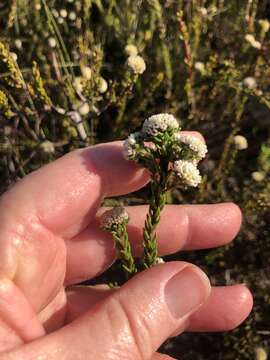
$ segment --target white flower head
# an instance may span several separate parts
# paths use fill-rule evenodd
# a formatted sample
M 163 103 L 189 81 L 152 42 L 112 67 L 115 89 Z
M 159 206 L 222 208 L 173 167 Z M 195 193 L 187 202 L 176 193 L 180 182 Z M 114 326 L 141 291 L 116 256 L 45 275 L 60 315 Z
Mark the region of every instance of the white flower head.
M 208 15 L 208 11 L 207 8 L 203 7 L 202 7 L 200 8 L 199 9 L 199 10 L 202 16 L 206 17 Z
M 199 72 L 203 74 L 205 71 L 205 64 L 202 62 L 199 61 L 194 64 L 194 68 Z
M 49 45 L 51 48 L 55 48 L 57 44 L 56 39 L 54 37 L 50 37 L 48 40 Z
M 14 52 L 10 52 L 10 54 L 14 62 L 17 62 L 18 58 L 17 54 Z
M 265 178 L 265 174 L 263 172 L 255 171 L 254 173 L 253 171 L 251 175 L 253 180 L 257 182 L 260 182 L 264 180 Z
M 90 80 L 92 76 L 92 72 L 91 68 L 87 66 L 83 66 L 81 70 L 82 75 L 86 80 Z
M 74 89 L 79 93 L 81 93 L 83 90 L 83 86 L 84 86 L 83 82 L 84 82 L 82 77 L 75 77 L 74 81 L 73 82 Z
M 22 41 L 20 39 L 16 39 L 14 42 L 15 45 L 17 49 L 22 49 Z
M 146 69 L 146 65 L 144 60 L 141 56 L 137 55 L 132 55 L 128 57 L 127 63 L 128 65 L 135 74 L 142 74 Z
M 106 211 L 101 217 L 100 224 L 101 224 L 101 228 L 108 231 L 113 230 L 116 226 L 127 224 L 129 220 L 129 216 L 127 212 L 124 207 L 115 207 L 110 210 Z
M 191 162 L 183 160 L 179 160 L 174 162 L 174 170 L 179 178 L 187 185 L 192 187 L 196 187 L 200 184 L 202 179 L 199 171 L 197 167 Z
M 70 15 L 68 16 L 71 21 L 75 21 L 77 17 L 76 12 L 72 11 L 68 14 Z
M 136 154 L 136 146 L 139 136 L 140 138 L 140 134 L 139 132 L 135 132 L 137 133 L 130 134 L 123 144 L 123 155 L 125 159 L 129 160 L 133 158 Z
M 78 110 L 80 114 L 80 115 L 84 116 L 88 115 L 90 111 L 90 107 L 88 103 L 86 102 L 85 102 L 81 104 L 80 105 L 78 109 Z
M 67 10 L 63 8 L 63 9 L 60 10 L 60 15 L 62 18 L 66 18 L 68 15 L 68 14 Z
M 261 27 L 264 33 L 267 33 L 270 29 L 270 24 L 268 20 L 266 19 L 261 19 L 260 21 L 259 19 L 259 24 Z
M 59 16 L 59 12 L 54 8 L 53 7 L 52 12 L 53 16 L 56 18 L 60 17 Z
M 104 93 L 106 92 L 108 88 L 108 84 L 106 80 L 102 77 L 101 76 L 98 80 L 98 89 L 99 93 L 103 94 Z
M 138 55 L 138 50 L 136 46 L 132 44 L 129 44 L 125 46 L 125 52 L 127 55 L 128 56 L 134 56 Z
M 250 34 L 246 34 L 245 39 L 251 46 L 257 49 L 261 49 L 262 45 L 260 42 L 255 39 L 254 35 Z
M 161 114 L 154 115 L 145 120 L 143 125 L 142 132 L 143 133 L 147 135 L 150 135 L 155 136 L 159 134 L 169 130 L 173 130 L 177 131 L 179 128 L 179 124 L 177 120 L 173 115 L 165 113 L 161 113 Z
M 234 143 L 237 150 L 244 150 L 248 148 L 248 144 L 247 140 L 244 136 L 240 135 L 236 135 L 234 138 Z
M 40 147 L 44 153 L 51 154 L 53 154 L 55 152 L 55 148 L 53 143 L 50 141 L 47 140 L 43 142 L 40 145 Z
M 257 85 L 256 79 L 253 77 L 247 77 L 243 80 L 243 84 L 246 88 L 251 89 L 256 89 Z
M 174 135 L 174 140 L 178 142 L 182 143 L 188 146 L 192 151 L 196 153 L 200 160 L 204 158 L 205 158 L 206 155 L 208 150 L 206 144 L 199 138 L 195 136 L 182 133 L 178 133 Z

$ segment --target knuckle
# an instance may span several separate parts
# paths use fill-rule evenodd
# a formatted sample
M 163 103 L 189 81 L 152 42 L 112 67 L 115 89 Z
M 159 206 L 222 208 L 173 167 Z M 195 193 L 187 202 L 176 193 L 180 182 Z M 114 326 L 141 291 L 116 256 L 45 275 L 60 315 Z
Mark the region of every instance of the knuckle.
M 121 355 L 123 359 L 132 359 L 145 360 L 151 358 L 152 352 L 152 348 L 151 333 L 149 325 L 149 319 L 147 322 L 147 316 L 144 316 L 143 312 L 132 300 L 127 301 L 119 297 L 113 299 L 112 309 L 107 311 L 109 311 L 116 314 L 116 319 L 117 323 L 121 322 L 121 332 L 120 341 L 115 342 L 118 349 L 114 349 Z M 110 316 L 110 322 L 112 327 L 115 320 L 114 316 Z

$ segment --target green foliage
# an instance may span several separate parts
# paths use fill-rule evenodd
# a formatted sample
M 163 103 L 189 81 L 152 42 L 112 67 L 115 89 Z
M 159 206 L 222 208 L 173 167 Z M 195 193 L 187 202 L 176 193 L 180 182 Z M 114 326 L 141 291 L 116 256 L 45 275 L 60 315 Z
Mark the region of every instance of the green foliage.
M 269 274 L 270 240 L 269 226 L 270 162 L 269 114 L 270 108 L 270 34 L 268 20 L 270 9 L 268 0 L 178 0 L 12 0 L 0 3 L 0 192 L 31 171 L 73 149 L 105 141 L 122 138 L 140 126 L 143 119 L 154 113 L 171 112 L 180 119 L 185 129 L 196 129 L 202 132 L 208 144 L 209 154 L 202 164 L 204 179 L 199 191 L 190 191 L 184 194 L 175 189 L 170 195 L 172 202 L 211 203 L 221 201 L 236 201 L 244 211 L 244 225 L 240 235 L 233 245 L 204 253 L 185 255 L 187 259 L 207 267 L 213 281 L 218 284 L 242 281 L 248 283 L 255 295 L 254 315 L 239 330 L 222 335 L 196 335 L 195 350 L 188 334 L 170 343 L 171 354 L 186 359 L 253 359 L 256 346 L 269 347 Z M 146 72 L 135 75 L 127 66 L 126 44 L 135 44 L 146 63 Z M 238 150 L 233 142 L 236 134 L 245 135 L 249 145 L 246 150 Z M 148 194 L 144 191 L 129 198 L 130 203 L 138 202 Z M 184 255 L 180 254 L 176 257 L 181 260 Z M 85 68 L 91 68 L 91 74 Z

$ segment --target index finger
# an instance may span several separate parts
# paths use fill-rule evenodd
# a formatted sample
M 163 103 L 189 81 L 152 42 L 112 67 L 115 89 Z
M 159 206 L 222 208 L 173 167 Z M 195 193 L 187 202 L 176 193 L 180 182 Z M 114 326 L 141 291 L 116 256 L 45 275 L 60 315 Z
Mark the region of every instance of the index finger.
M 149 178 L 146 170 L 141 168 L 134 163 L 126 161 L 122 155 L 122 141 L 112 143 L 102 144 L 89 148 L 76 150 L 28 175 L 2 196 L 0 206 L 4 211 L 0 211 L 0 224 L 5 216 L 5 225 L 10 218 L 21 223 L 28 223 L 30 218 L 35 218 L 40 223 L 55 234 L 68 238 L 73 237 L 84 228 L 95 214 L 104 196 L 114 196 L 135 191 L 146 184 Z

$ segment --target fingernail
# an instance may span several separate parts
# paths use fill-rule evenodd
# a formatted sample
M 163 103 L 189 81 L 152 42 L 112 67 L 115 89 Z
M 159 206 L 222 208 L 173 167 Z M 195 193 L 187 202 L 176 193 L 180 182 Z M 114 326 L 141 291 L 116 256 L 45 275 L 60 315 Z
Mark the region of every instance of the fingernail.
M 191 266 L 187 266 L 181 271 L 170 279 L 165 287 L 165 299 L 168 307 L 172 315 L 177 319 L 179 319 L 189 315 L 200 307 L 205 301 L 209 295 L 210 291 L 210 285 L 209 281 L 207 277 L 202 271 L 195 267 Z

